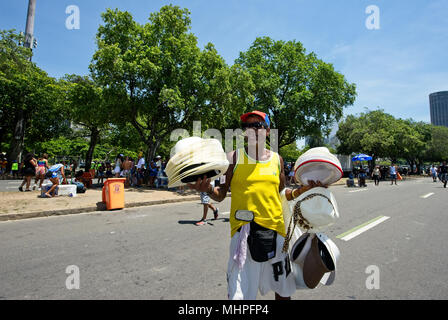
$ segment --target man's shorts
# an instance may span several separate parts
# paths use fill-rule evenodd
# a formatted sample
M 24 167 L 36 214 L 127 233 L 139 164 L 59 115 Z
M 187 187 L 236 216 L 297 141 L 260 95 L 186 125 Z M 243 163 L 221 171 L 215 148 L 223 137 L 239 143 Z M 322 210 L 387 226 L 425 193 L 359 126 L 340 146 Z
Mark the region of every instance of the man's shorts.
M 290 297 L 296 290 L 295 280 L 291 269 L 291 265 L 288 254 L 282 252 L 284 242 L 284 238 L 277 233 L 276 246 L 276 255 L 271 259 L 265 262 L 256 262 L 252 259 L 249 248 L 247 246 L 246 259 L 243 267 L 240 271 L 238 264 L 233 259 L 240 232 L 238 232 L 231 238 L 230 249 L 230 255 L 228 263 L 227 275 L 228 289 L 228 298 L 231 300 L 255 300 L 257 296 L 258 290 L 263 296 L 272 291 L 283 297 Z
M 201 203 L 204 204 L 208 204 L 210 203 L 210 199 L 209 195 L 205 192 L 201 192 L 200 195 L 201 199 Z
M 390 176 L 392 180 L 396 180 L 397 179 L 397 175 L 395 174 L 391 174 Z
M 53 179 L 58 177 L 58 172 L 54 171 L 48 171 L 45 176 L 48 179 Z

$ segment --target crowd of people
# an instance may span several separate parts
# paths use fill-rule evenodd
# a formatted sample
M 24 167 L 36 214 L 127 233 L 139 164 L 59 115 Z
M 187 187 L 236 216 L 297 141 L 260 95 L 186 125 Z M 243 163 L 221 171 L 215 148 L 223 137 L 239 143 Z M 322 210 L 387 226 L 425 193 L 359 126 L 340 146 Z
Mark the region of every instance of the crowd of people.
M 98 184 L 104 183 L 104 179 L 113 178 L 125 178 L 125 187 L 135 187 L 139 188 L 144 186 L 157 188 L 162 187 L 167 187 L 168 183 L 168 178 L 165 172 L 167 161 L 163 160 L 161 156 L 157 156 L 151 161 L 147 162 L 141 152 L 136 159 L 122 154 L 118 154 L 113 163 L 109 162 L 105 162 L 97 163 L 92 166 L 96 173 L 95 176 Z
M 161 156 L 157 156 L 151 161 L 147 162 L 144 157 L 141 151 L 136 159 L 122 154 L 117 155 L 114 161 L 93 162 L 90 168 L 94 170 L 91 181 L 87 181 L 83 170 L 79 170 L 77 161 L 61 161 L 65 174 L 76 182 L 86 185 L 91 185 L 93 179 L 97 179 L 97 184 L 103 185 L 106 178 L 125 178 L 125 187 L 147 187 L 158 188 L 162 187 L 167 188 L 168 182 L 168 178 L 165 172 L 167 160 L 163 160 Z M 33 180 L 35 181 L 31 190 L 40 190 L 45 179 L 45 175 L 49 169 L 48 155 L 44 153 L 38 156 L 38 157 L 29 152 L 21 163 L 13 161 L 9 167 L 7 157 L 0 157 L 0 176 L 5 178 L 8 174 L 17 179 L 23 177 L 22 185 L 19 188 L 20 191 L 29 191 Z M 347 186 L 355 186 L 354 178 L 358 178 L 358 187 L 366 186 L 366 179 L 369 178 L 373 180 L 376 186 L 382 181 L 390 180 L 392 184 L 397 184 L 397 180 L 405 178 L 411 171 L 405 166 L 398 166 L 394 163 L 389 166 L 383 165 L 376 165 L 372 171 L 368 166 L 362 166 L 356 167 L 349 173 L 348 177 Z M 427 170 L 423 169 L 422 173 L 432 176 L 434 182 L 441 181 L 446 188 L 448 177 L 446 161 L 439 165 L 432 165 Z M 289 186 L 297 184 L 294 177 L 294 162 L 285 162 L 285 168 L 286 184 Z
M 66 178 L 70 178 L 69 183 L 78 184 L 83 187 L 91 185 L 96 179 L 98 184 L 102 185 L 107 178 L 125 178 L 125 187 L 134 187 L 139 188 L 144 186 L 158 188 L 163 187 L 167 188 L 168 182 L 168 178 L 165 172 L 167 161 L 164 161 L 161 156 L 157 156 L 152 161 L 146 162 L 141 151 L 136 159 L 122 154 L 118 154 L 114 161 L 93 162 L 88 174 L 78 166 L 78 161 L 64 161 L 56 162 L 52 167 L 49 163 L 49 159 L 48 154 L 44 153 L 37 156 L 32 153 L 27 153 L 22 162 L 13 161 L 8 167 L 8 161 L 6 157 L 0 157 L 0 175 L 2 178 L 11 177 L 17 179 L 24 178 L 18 190 L 22 192 L 29 192 L 33 190 L 41 190 L 45 179 L 53 180 L 57 177 L 49 177 L 48 173 L 57 167 L 57 176 L 59 183 L 65 184 L 68 183 Z

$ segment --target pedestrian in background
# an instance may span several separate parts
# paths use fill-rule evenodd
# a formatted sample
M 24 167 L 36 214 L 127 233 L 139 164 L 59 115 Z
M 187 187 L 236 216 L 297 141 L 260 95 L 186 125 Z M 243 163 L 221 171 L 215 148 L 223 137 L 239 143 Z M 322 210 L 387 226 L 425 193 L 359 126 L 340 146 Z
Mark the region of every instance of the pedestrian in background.
M 441 175 L 441 178 L 440 178 L 444 185 L 444 188 L 446 188 L 448 180 L 448 167 L 445 160 L 441 166 L 440 165 L 439 171 Z
M 123 154 L 118 154 L 115 161 L 115 166 L 114 171 L 116 179 L 117 178 L 119 178 L 121 173 L 123 160 Z
M 136 168 L 137 170 L 137 187 L 141 187 L 142 184 L 144 179 L 145 171 L 145 159 L 143 156 L 143 152 L 140 152 L 138 155 L 138 159 Z
M 206 220 L 209 207 L 212 211 L 213 209 L 214 216 L 214 220 L 218 219 L 218 214 L 219 210 L 213 206 L 210 202 L 210 198 L 207 192 L 200 192 L 201 202 L 203 206 L 203 214 L 202 219 L 195 223 L 196 226 L 202 226 L 206 224 Z M 209 183 L 214 187 L 215 185 L 214 180 Z
M 19 188 L 20 191 L 23 192 L 23 187 L 26 183 L 26 189 L 24 190 L 28 192 L 32 190 L 30 190 L 31 179 L 35 176 L 37 163 L 32 153 L 28 153 L 25 157 L 24 162 L 23 169 L 22 173 L 24 177 L 23 181 Z
M 396 186 L 397 184 L 397 171 L 396 167 L 394 163 L 393 162 L 389 169 L 389 172 L 391 180 L 391 185 L 395 184 L 394 183 L 394 181 Z
M 35 184 L 34 182 L 33 190 L 35 190 L 39 180 L 40 182 L 37 190 L 41 190 L 42 185 L 45 178 L 45 175 L 48 168 L 49 168 L 48 163 L 48 154 L 44 153 L 38 158 L 37 163 Z
M 431 175 L 433 179 L 433 182 L 437 182 L 437 168 L 434 166 L 436 165 L 432 165 L 431 169 L 430 170 Z
M 374 179 L 375 186 L 378 186 L 380 181 L 380 170 L 378 164 L 374 169 L 372 173 L 373 181 Z
M 105 171 L 105 167 L 104 163 L 101 163 L 98 168 L 98 173 L 97 171 L 98 179 L 97 183 L 100 184 L 100 183 L 102 184 L 104 183 Z
M 17 180 L 18 176 L 19 168 L 19 164 L 17 160 L 13 160 L 13 162 L 11 166 L 11 171 L 13 178 L 16 178 Z

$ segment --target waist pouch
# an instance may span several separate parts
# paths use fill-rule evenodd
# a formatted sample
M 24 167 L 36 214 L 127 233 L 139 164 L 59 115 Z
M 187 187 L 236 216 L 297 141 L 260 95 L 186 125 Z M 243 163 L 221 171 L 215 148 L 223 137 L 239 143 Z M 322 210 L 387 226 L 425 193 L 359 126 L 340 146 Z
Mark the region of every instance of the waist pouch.
M 257 262 L 265 262 L 274 257 L 276 252 L 276 244 L 277 232 L 273 230 L 268 229 L 261 226 L 252 221 L 250 224 L 250 231 L 247 240 L 248 246 L 253 260 Z

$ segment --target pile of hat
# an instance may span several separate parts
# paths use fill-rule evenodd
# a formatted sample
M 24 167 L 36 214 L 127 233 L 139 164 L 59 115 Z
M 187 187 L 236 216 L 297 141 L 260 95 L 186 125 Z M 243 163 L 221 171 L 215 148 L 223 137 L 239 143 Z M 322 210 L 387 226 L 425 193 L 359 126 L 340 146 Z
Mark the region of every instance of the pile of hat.
M 339 257 L 339 250 L 332 240 L 321 232 L 336 222 L 339 217 L 339 212 L 335 197 L 327 188 L 315 187 L 303 193 L 297 198 L 283 205 L 285 224 L 288 227 L 284 250 L 289 252 L 292 264 L 292 269 L 296 282 L 297 289 L 313 289 L 320 283 L 327 285 L 332 284 L 335 278 L 336 264 Z M 302 185 L 308 185 L 310 181 L 318 181 L 327 186 L 336 182 L 342 178 L 343 172 L 339 160 L 324 147 L 310 149 L 298 158 L 294 167 L 296 180 Z
M 202 178 L 205 176 L 210 179 L 214 180 L 225 174 L 229 165 L 226 155 L 220 142 L 216 139 L 203 139 L 199 137 L 190 137 L 178 141 L 171 151 L 173 155 L 168 162 L 165 171 L 168 177 L 168 187 L 176 187 L 196 182 L 198 178 Z

